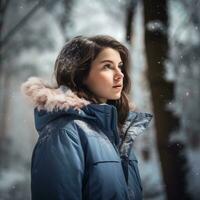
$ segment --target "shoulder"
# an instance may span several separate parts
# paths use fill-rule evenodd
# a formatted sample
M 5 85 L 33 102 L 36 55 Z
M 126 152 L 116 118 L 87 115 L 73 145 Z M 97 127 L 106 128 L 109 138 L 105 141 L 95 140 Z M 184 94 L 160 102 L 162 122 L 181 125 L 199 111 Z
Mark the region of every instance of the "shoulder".
M 55 120 L 47 124 L 42 130 L 39 134 L 38 143 L 48 145 L 56 147 L 55 148 L 67 145 L 74 144 L 80 145 L 82 142 L 81 143 L 80 132 L 80 128 L 77 123 L 76 120 L 77 119 L 70 119 L 65 117 L 61 117 L 61 118 Z
M 100 131 L 94 123 L 93 123 L 89 120 L 84 119 L 80 118 L 82 119 L 74 119 L 72 120 L 63 127 L 66 130 L 72 132 L 76 134 L 80 137 L 82 138 L 85 137 L 93 136 L 99 134 Z
M 91 120 L 83 119 L 85 118 L 71 117 L 61 117 L 61 118 L 56 120 L 52 123 L 47 126 L 50 126 L 56 128 L 57 130 L 61 130 L 67 132 L 73 133 L 73 134 L 78 136 L 83 133 L 83 134 L 87 135 L 95 132 L 99 132 L 99 131 L 95 125 Z

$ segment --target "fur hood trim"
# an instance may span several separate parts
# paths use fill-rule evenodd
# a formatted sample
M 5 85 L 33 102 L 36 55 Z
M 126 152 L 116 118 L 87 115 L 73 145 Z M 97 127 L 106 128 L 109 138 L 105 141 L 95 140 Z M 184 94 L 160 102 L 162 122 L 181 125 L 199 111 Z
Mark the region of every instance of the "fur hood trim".
M 91 103 L 85 99 L 84 98 L 80 98 L 66 86 L 60 86 L 59 88 L 55 89 L 48 84 L 48 83 L 41 79 L 37 77 L 29 77 L 27 81 L 22 84 L 20 89 L 22 93 L 29 102 L 35 107 L 39 110 L 43 109 L 50 112 L 56 109 L 66 110 L 70 108 L 79 109 Z

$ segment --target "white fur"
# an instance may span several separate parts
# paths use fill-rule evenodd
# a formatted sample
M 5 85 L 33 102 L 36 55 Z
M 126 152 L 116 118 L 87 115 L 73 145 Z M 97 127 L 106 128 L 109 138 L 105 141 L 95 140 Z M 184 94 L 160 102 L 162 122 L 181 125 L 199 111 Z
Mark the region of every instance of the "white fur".
M 68 88 L 66 92 L 65 92 L 60 88 L 55 89 L 48 85 L 48 83 L 41 79 L 37 77 L 30 77 L 28 80 L 21 85 L 21 91 L 23 95 L 27 98 L 32 105 L 38 108 L 38 110 L 45 109 L 43 110 L 52 111 L 54 108 L 59 109 L 66 110 L 71 107 L 78 109 L 89 104 L 90 104 L 90 102 L 82 98 L 80 98 Z

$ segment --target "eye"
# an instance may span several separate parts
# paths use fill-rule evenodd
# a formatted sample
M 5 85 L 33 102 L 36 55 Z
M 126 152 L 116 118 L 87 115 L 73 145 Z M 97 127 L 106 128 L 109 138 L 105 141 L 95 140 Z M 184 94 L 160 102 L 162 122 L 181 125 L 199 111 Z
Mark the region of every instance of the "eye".
M 118 67 L 122 70 L 123 66 L 123 63 L 121 63 L 121 65 L 120 63 Z
M 102 67 L 105 69 L 112 69 L 112 65 L 108 64 L 107 64 Z

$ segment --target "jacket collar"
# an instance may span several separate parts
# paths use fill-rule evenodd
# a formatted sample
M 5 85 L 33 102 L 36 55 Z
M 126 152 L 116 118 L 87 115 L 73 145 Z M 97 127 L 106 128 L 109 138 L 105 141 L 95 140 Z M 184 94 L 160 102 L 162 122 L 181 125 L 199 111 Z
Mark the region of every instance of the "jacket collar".
M 100 128 L 104 129 L 108 137 L 112 141 L 118 146 L 120 142 L 117 126 L 117 111 L 115 107 L 111 105 L 105 103 L 101 104 L 94 104 L 82 98 L 80 98 L 68 88 L 66 86 L 62 86 L 56 89 L 52 88 L 45 82 L 41 79 L 36 77 L 30 77 L 26 82 L 22 84 L 21 89 L 22 92 L 29 101 L 35 108 L 34 110 L 35 118 L 35 125 L 38 132 L 46 125 L 51 121 L 63 115 L 77 116 L 83 118 L 94 121 Z M 127 119 L 123 127 L 123 132 L 126 133 L 126 138 L 123 140 L 128 142 L 131 140 L 133 141 L 137 135 L 138 135 L 146 128 L 152 117 L 152 115 L 147 113 L 141 113 L 130 111 Z

